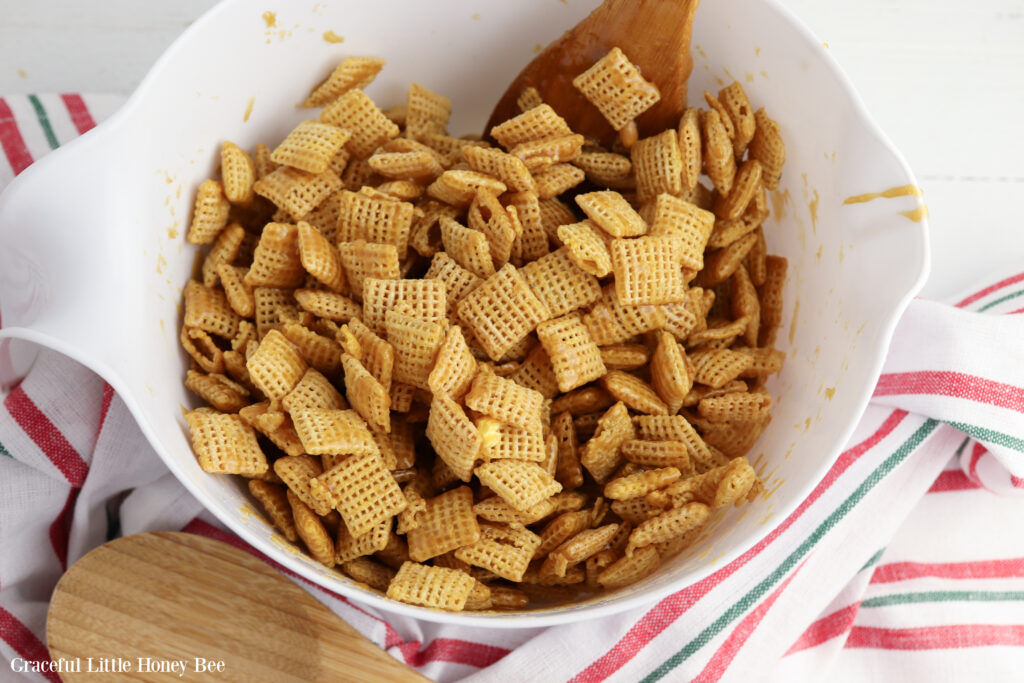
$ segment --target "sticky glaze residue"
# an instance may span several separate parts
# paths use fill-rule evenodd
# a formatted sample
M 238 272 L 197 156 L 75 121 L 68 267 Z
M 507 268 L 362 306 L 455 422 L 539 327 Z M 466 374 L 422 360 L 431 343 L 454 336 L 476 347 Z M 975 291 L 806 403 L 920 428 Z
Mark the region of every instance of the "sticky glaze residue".
M 323 40 L 329 43 L 339 44 L 344 42 L 344 37 L 337 34 L 332 30 L 329 30 L 323 33 Z
M 904 185 L 887 189 L 881 192 L 864 194 L 851 196 L 845 199 L 843 203 L 844 205 L 868 202 L 880 198 L 891 198 L 905 196 L 910 196 L 919 197 L 923 196 L 923 191 L 918 187 L 914 185 Z
M 915 208 L 916 209 L 898 212 L 902 215 L 915 222 L 920 222 L 929 216 L 927 205 L 922 204 Z
M 254 102 L 254 97 L 249 97 L 246 108 L 243 117 L 243 122 L 247 122 L 249 119 L 253 110 Z
M 267 28 L 272 28 L 276 27 L 276 13 L 269 11 L 265 11 L 262 16 Z

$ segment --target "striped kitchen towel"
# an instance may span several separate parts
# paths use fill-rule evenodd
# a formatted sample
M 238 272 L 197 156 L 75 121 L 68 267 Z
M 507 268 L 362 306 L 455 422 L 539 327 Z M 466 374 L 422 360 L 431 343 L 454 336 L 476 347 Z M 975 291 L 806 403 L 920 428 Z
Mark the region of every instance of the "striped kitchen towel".
M 951 305 L 915 299 L 900 323 L 872 403 L 834 466 L 806 500 L 759 544 L 709 577 L 650 606 L 600 620 L 542 629 L 470 629 L 393 617 L 291 577 L 391 654 L 438 681 L 836 680 L 1012 680 L 1019 677 L 1024 645 L 1024 365 L 1018 345 L 1024 326 L 1024 273 L 980 285 Z M 256 553 L 216 523 L 178 483 L 150 448 L 120 400 L 99 377 L 56 353 L 42 351 L 24 378 L 4 397 L 0 425 L 0 681 L 13 676 L 10 666 L 49 660 L 43 638 L 48 595 L 67 566 L 91 548 L 114 536 L 149 530 L 184 530 L 217 538 Z M 44 95 L 0 97 L 0 187 L 40 156 L 87 129 L 117 107 L 119 97 Z M 0 377 L 28 363 L 0 345 Z M 54 674 L 23 674 L 29 680 L 58 680 Z

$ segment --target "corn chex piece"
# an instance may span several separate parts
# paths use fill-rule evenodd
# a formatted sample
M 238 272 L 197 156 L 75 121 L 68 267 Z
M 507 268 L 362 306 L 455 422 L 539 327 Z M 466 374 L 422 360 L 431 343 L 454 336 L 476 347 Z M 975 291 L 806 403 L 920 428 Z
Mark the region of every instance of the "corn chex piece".
M 681 118 L 678 126 L 677 137 L 683 163 L 682 178 L 684 190 L 693 191 L 698 185 L 698 181 L 702 166 L 701 131 L 698 112 L 695 107 L 688 107 Z
M 291 506 L 296 532 L 306 546 L 313 558 L 328 567 L 333 567 L 335 562 L 333 541 L 324 526 L 320 518 L 311 510 L 309 506 L 297 497 L 292 491 L 288 489 L 286 496 Z
M 221 148 L 221 171 L 223 191 L 225 196 L 230 202 L 243 206 L 248 206 L 252 201 L 254 197 L 252 186 L 256 179 L 256 170 L 252 157 L 233 142 L 225 141 Z
M 697 527 L 701 526 L 707 521 L 710 511 L 708 506 L 699 502 L 692 502 L 681 506 L 673 508 L 639 523 L 630 535 L 626 555 L 632 555 L 635 548 L 639 548 L 657 543 L 661 543 L 682 535 Z
M 568 205 L 556 198 L 538 199 L 538 205 L 541 225 L 548 239 L 556 245 L 561 246 L 562 242 L 557 233 L 559 227 L 577 222 L 577 218 Z
M 371 83 L 385 64 L 385 60 L 371 57 L 347 57 L 336 67 L 326 79 L 317 85 L 303 103 L 302 107 L 321 107 L 329 104 L 351 89 L 363 89 Z
M 752 361 L 750 367 L 741 374 L 741 377 L 762 377 L 776 373 L 780 371 L 785 357 L 785 353 L 779 350 L 772 348 L 739 348 L 738 351 L 751 357 Z
M 583 484 L 583 477 L 581 465 L 579 460 L 577 436 L 571 413 L 565 412 L 559 414 L 552 420 L 551 433 L 557 439 L 558 461 L 556 465 L 555 478 L 567 490 L 578 488 Z
M 185 415 L 189 427 L 193 449 L 200 467 L 206 472 L 252 476 L 264 475 L 268 469 L 268 464 L 265 456 L 258 444 L 255 433 L 238 415 L 212 412 L 190 411 Z
M 462 407 L 448 396 L 435 394 L 431 403 L 426 432 L 427 437 L 440 459 L 447 465 L 457 478 L 468 482 L 481 449 L 482 439 L 479 430 L 466 415 Z
M 440 219 L 442 241 L 446 253 L 462 267 L 481 278 L 486 278 L 494 274 L 495 270 L 488 241 L 486 235 L 478 230 L 470 229 L 443 215 Z
M 682 347 L 669 332 L 663 331 L 658 334 L 658 343 L 651 361 L 651 384 L 668 409 L 668 414 L 675 414 L 680 410 L 686 397 L 693 385 L 693 379 L 690 375 L 687 365 L 685 352 Z
M 606 152 L 584 152 L 573 162 L 584 171 L 588 180 L 593 183 L 600 186 L 618 190 L 632 189 L 635 185 L 635 179 L 633 175 L 633 164 L 629 157 L 614 153 Z
M 592 222 L 607 233 L 615 237 L 634 237 L 647 234 L 648 226 L 641 216 L 637 213 L 620 193 L 613 191 L 599 191 L 576 195 L 576 202 Z
M 664 467 L 656 469 L 639 472 L 610 480 L 604 487 L 604 494 L 607 498 L 615 500 L 623 500 L 642 497 L 654 490 L 664 488 L 678 480 L 681 476 L 681 471 L 674 467 Z
M 476 543 L 455 550 L 455 557 L 474 566 L 481 567 L 488 570 L 496 575 L 511 581 L 520 581 L 541 540 L 536 534 L 522 527 L 501 526 L 490 524 L 480 525 L 481 537 Z
M 198 188 L 194 205 L 192 219 L 186 238 L 190 244 L 207 244 L 212 243 L 227 224 L 230 204 L 219 181 L 205 180 Z
M 655 546 L 647 546 L 636 551 L 630 556 L 623 556 L 607 567 L 597 576 L 597 582 L 606 589 L 611 589 L 631 585 L 653 574 L 661 564 L 661 558 Z
M 184 324 L 186 328 L 202 330 L 229 340 L 234 337 L 239 328 L 240 318 L 231 307 L 225 295 L 219 290 L 212 287 L 208 287 L 196 281 L 190 280 L 185 287 L 184 294 L 185 309 L 184 316 Z
M 566 411 L 575 416 L 605 410 L 613 405 L 615 401 L 605 390 L 598 386 L 589 386 L 572 391 L 559 397 L 552 402 L 550 407 L 553 414 Z
M 472 272 L 464 268 L 443 251 L 439 251 L 433 255 L 430 267 L 424 276 L 424 279 L 438 279 L 445 283 L 446 301 L 449 317 L 453 313 L 455 305 L 469 292 L 481 284 L 483 280 Z
M 502 459 L 478 465 L 474 472 L 480 481 L 503 499 L 512 507 L 518 510 L 526 510 L 542 500 L 559 492 L 562 487 L 535 462 Z
M 470 575 L 459 570 L 423 565 L 412 562 L 405 562 L 389 585 L 386 594 L 388 598 L 411 604 L 453 611 L 462 611 L 476 583 Z
M 350 455 L 311 481 L 311 490 L 321 489 L 341 515 L 350 533 L 355 537 L 370 532 L 375 526 L 399 513 L 407 507 L 408 502 L 378 452 Z
M 506 204 L 506 209 L 514 225 L 521 226 L 515 230 L 518 236 L 513 245 L 512 257 L 524 260 L 535 260 L 541 257 L 549 251 L 548 237 L 543 225 L 540 201 L 536 193 L 532 191 L 523 191 L 514 193 L 509 193 L 502 197 L 502 202 Z
M 185 386 L 216 409 L 223 412 L 236 412 L 247 404 L 248 389 L 220 374 L 212 374 L 208 375 L 190 370 L 186 374 Z
M 339 210 L 339 218 L 336 238 L 339 243 L 363 240 L 374 243 L 391 244 L 396 247 L 399 261 L 405 260 L 414 211 L 413 205 L 407 202 L 371 197 L 359 192 L 343 191 L 341 195 Z
M 561 316 L 589 305 L 601 298 L 601 289 L 597 278 L 579 268 L 573 261 L 567 248 L 563 247 L 523 266 L 519 271 L 528 286 L 547 308 L 553 317 Z
M 308 311 L 321 318 L 343 323 L 347 322 L 354 318 L 358 319 L 363 314 L 360 306 L 348 298 L 338 293 L 313 289 L 299 289 L 294 292 L 294 299 L 304 311 Z
M 258 180 L 272 172 L 279 166 L 270 160 L 271 151 L 264 143 L 258 143 L 253 150 L 252 157 L 255 170 L 255 179 Z
M 296 225 L 272 222 L 265 225 L 254 254 L 254 260 L 244 280 L 245 284 L 254 287 L 278 287 L 282 288 L 297 287 L 304 282 L 306 273 L 301 260 L 298 242 L 298 231 Z
M 257 181 L 253 186 L 254 192 L 268 199 L 279 208 L 285 211 L 296 220 L 302 219 L 332 194 L 342 187 L 342 180 L 330 170 L 317 174 L 313 174 L 286 166 L 281 166 Z
M 465 398 L 465 403 L 468 408 L 493 417 L 506 424 L 538 434 L 542 431 L 543 422 L 544 398 L 539 392 L 521 386 L 512 380 L 500 377 L 488 371 L 482 371 L 474 378 L 469 392 Z
M 728 134 L 726 126 L 718 111 L 712 109 L 703 113 L 702 130 L 702 145 L 705 170 L 712 182 L 719 195 L 728 195 L 732 186 L 736 171 L 736 166 L 732 141 Z
M 746 160 L 738 169 L 731 189 L 728 195 L 720 196 L 715 204 L 714 211 L 718 218 L 724 220 L 735 220 L 742 217 L 753 199 L 762 188 L 762 165 L 756 160 Z
M 655 467 L 671 467 L 677 469 L 684 476 L 691 476 L 695 471 L 690 461 L 688 448 L 683 442 L 670 440 L 662 441 L 630 440 L 623 443 L 621 451 L 627 461 L 638 464 Z
M 683 161 L 676 130 L 668 129 L 657 135 L 639 140 L 630 149 L 638 199 L 642 202 L 650 200 L 663 193 L 678 195 L 682 190 Z
M 257 479 L 249 479 L 248 486 L 250 493 L 258 500 L 270 519 L 271 523 L 277 528 L 288 541 L 294 542 L 298 539 L 290 505 L 286 493 L 287 489 L 282 485 L 265 482 Z
M 508 264 L 463 297 L 456 307 L 458 317 L 465 327 L 482 346 L 491 359 L 497 361 L 534 329 L 538 323 L 551 317 L 547 308 L 537 297 L 514 266 Z
M 595 342 L 599 346 L 621 343 L 639 334 L 661 328 L 667 319 L 662 308 L 651 305 L 624 305 L 619 300 L 613 284 L 603 288 L 602 299 L 597 302 L 588 313 L 583 315 L 583 321 Z
M 460 208 L 450 206 L 432 199 L 428 199 L 418 203 L 414 214 L 414 218 L 410 231 L 409 244 L 421 255 L 428 258 L 433 256 L 442 248 L 439 226 L 439 218 L 443 215 L 453 219 L 461 214 Z
M 580 461 L 598 483 L 604 484 L 622 463 L 621 444 L 635 438 L 635 431 L 624 402 L 619 401 L 601 416 L 594 436 L 586 442 L 580 455 Z
M 502 195 L 507 188 L 502 182 L 488 175 L 469 170 L 457 169 L 452 169 L 444 172 L 427 188 L 427 194 L 435 199 L 454 206 L 463 207 L 468 206 L 475 196 L 477 192 L 483 190 L 496 195 Z
M 325 108 L 320 115 L 320 121 L 349 131 L 351 135 L 345 144 L 347 149 L 358 158 L 368 158 L 375 149 L 387 141 L 398 136 L 400 132 L 398 126 L 388 119 L 384 114 L 362 90 L 354 87 Z
M 464 147 L 462 152 L 463 157 L 473 171 L 496 177 L 511 191 L 536 191 L 536 185 L 532 176 L 523 161 L 517 157 L 500 150 L 477 147 Z
M 509 150 L 525 142 L 571 134 L 571 130 L 565 120 L 560 116 L 548 104 L 542 104 L 491 128 L 490 135 L 501 144 L 505 149 Z
M 730 282 L 730 311 L 734 319 L 744 318 L 748 320 L 743 336 L 744 342 L 750 347 L 756 347 L 758 333 L 760 325 L 760 303 L 757 291 L 745 267 L 740 266 L 734 274 Z
M 392 569 L 366 557 L 358 557 L 351 560 L 341 563 L 342 569 L 347 576 L 358 582 L 380 591 L 386 591 L 396 572 Z
M 370 167 L 379 174 L 391 178 L 418 180 L 430 180 L 442 174 L 444 170 L 433 151 L 429 149 L 423 150 L 400 152 L 377 152 L 367 160 Z
M 399 262 L 397 248 L 392 244 L 370 243 L 360 239 L 352 242 L 339 242 L 337 249 L 353 295 L 358 300 L 363 299 L 363 286 L 366 278 L 398 280 L 400 276 Z
M 482 446 L 480 454 L 484 461 L 489 461 L 501 459 L 510 459 L 540 462 L 544 460 L 547 454 L 545 442 L 541 434 L 510 426 L 488 418 L 482 418 L 477 423 L 477 427 L 481 432 L 481 423 L 490 419 L 492 428 L 485 437 L 482 433 Z
M 563 135 L 533 140 L 521 143 L 511 149 L 510 153 L 521 159 L 533 174 L 560 163 L 576 161 L 585 142 L 583 135 L 573 134 Z
M 310 481 L 324 471 L 319 458 L 305 455 L 279 457 L 274 463 L 273 468 L 275 473 L 296 496 L 310 507 L 319 515 L 327 515 L 331 509 L 327 502 L 314 497 L 310 491 Z
M 212 247 L 203 260 L 202 271 L 202 279 L 204 285 L 211 287 L 217 284 L 219 266 L 231 264 L 238 255 L 241 244 L 246 234 L 244 228 L 237 223 L 232 223 L 223 229 L 218 235 Z
M 613 47 L 607 54 L 573 80 L 573 85 L 598 109 L 613 128 L 618 131 L 660 100 L 660 94 L 656 86 L 644 79 L 639 70 L 618 47 Z
M 247 359 L 246 365 L 253 384 L 265 395 L 272 400 L 279 400 L 294 389 L 307 370 L 307 363 L 289 340 L 279 330 L 271 330 L 260 343 L 254 354 Z
M 299 352 L 309 365 L 326 375 L 333 376 L 339 371 L 341 349 L 339 344 L 333 339 L 319 334 L 303 325 L 296 323 L 285 323 L 280 330 L 283 335 L 298 348 Z
M 430 134 L 424 136 L 420 141 L 438 153 L 443 159 L 442 163 L 447 167 L 453 166 L 462 159 L 462 150 L 468 147 L 480 147 L 487 148 L 491 146 L 487 141 L 458 138 L 440 134 Z
M 365 422 L 354 410 L 342 410 L 319 408 L 304 408 L 291 413 L 297 432 L 307 452 L 312 455 L 351 455 L 378 454 L 378 449 Z
M 564 577 L 567 571 L 603 549 L 619 531 L 619 524 L 610 524 L 601 527 L 583 530 L 564 542 L 548 554 L 540 570 L 541 575 Z
M 606 372 L 600 351 L 582 322 L 579 314 L 574 313 L 543 322 L 536 329 L 542 345 L 549 356 L 558 385 L 559 392 L 567 392 L 602 377 Z
M 728 349 L 697 350 L 688 356 L 694 365 L 694 381 L 715 388 L 720 388 L 735 379 L 751 365 L 753 359 L 745 354 Z
M 536 186 L 536 193 L 540 199 L 548 199 L 556 197 L 581 183 L 585 178 L 584 171 L 571 164 L 565 163 L 558 163 L 534 172 L 533 176 Z
M 423 514 L 426 510 L 427 504 L 424 497 L 427 486 L 424 478 L 419 476 L 410 482 L 403 488 L 403 492 L 408 502 L 408 507 L 397 515 L 396 533 L 405 534 L 418 527 Z
M 749 147 L 750 157 L 759 161 L 763 168 L 763 180 L 765 188 L 769 190 L 774 190 L 778 188 L 786 155 L 784 143 L 781 136 L 779 124 L 769 117 L 762 108 L 755 112 L 756 129 Z
M 451 111 L 451 99 L 433 92 L 419 84 L 413 83 L 408 90 L 405 128 L 408 136 L 414 139 L 419 139 L 432 134 L 445 134 Z
M 546 398 L 553 398 L 559 391 L 557 382 L 550 358 L 542 345 L 538 345 L 532 349 L 516 370 L 507 377 L 522 386 L 539 392 Z
M 315 174 L 322 173 L 328 169 L 330 163 L 349 139 L 351 134 L 348 130 L 314 120 L 301 122 L 273 151 L 270 158 L 276 164 L 285 165 Z
M 449 328 L 436 356 L 435 364 L 428 377 L 428 389 L 435 395 L 445 395 L 459 401 L 468 390 L 477 370 L 477 363 L 466 342 L 461 329 L 458 325 L 453 325 Z
M 462 486 L 426 500 L 426 507 L 419 517 L 417 526 L 408 532 L 409 555 L 411 559 L 420 562 L 433 558 L 466 545 L 476 543 L 480 538 L 480 528 L 473 510 L 473 492 L 468 486 Z
M 501 267 L 509 260 L 514 242 L 517 236 L 517 227 L 513 222 L 509 213 L 494 194 L 484 191 L 478 191 L 469 208 L 467 218 L 467 224 L 470 229 L 477 230 L 485 235 L 489 247 L 491 258 L 495 267 Z
M 438 323 L 428 322 L 395 310 L 388 310 L 385 315 L 385 329 L 388 340 L 394 350 L 394 360 L 393 377 L 394 381 L 412 385 L 425 390 L 429 388 L 428 379 L 435 363 L 435 359 L 445 335 L 444 327 Z
M 724 395 L 702 399 L 698 405 L 698 414 L 705 419 L 715 422 L 732 422 L 736 423 L 757 422 L 767 419 L 772 403 L 771 394 L 756 392 L 731 392 Z
M 394 350 L 391 344 L 378 336 L 359 320 L 355 319 L 342 329 L 348 329 L 360 347 L 360 360 L 365 367 L 380 383 L 384 388 L 389 390 L 392 383 L 394 360 Z
M 614 344 L 600 347 L 601 357 L 608 370 L 617 370 L 630 371 L 646 366 L 651 358 L 651 352 L 644 344 Z
M 784 257 L 770 256 L 766 260 L 766 278 L 760 292 L 761 326 L 758 337 L 758 347 L 771 346 L 773 342 L 782 319 L 782 309 L 783 305 L 782 292 L 785 284 L 788 261 Z
M 390 431 L 390 407 L 391 401 L 389 393 L 373 375 L 368 372 L 361 362 L 345 352 L 342 356 L 342 364 L 344 368 L 346 391 L 348 399 L 352 406 L 374 431 L 385 432 Z
M 692 270 L 700 270 L 704 267 L 703 254 L 715 224 L 714 214 L 680 198 L 667 194 L 658 194 L 653 205 L 650 232 L 650 236 L 677 236 L 681 241 L 680 261 L 683 266 Z
M 685 295 L 686 283 L 680 263 L 680 240 L 671 236 L 659 237 L 643 237 L 632 239 L 616 239 L 611 242 L 610 248 L 617 298 L 624 305 L 663 304 L 681 301 Z
M 770 420 L 766 419 L 761 421 L 736 423 L 732 422 L 711 422 L 705 420 L 702 426 L 704 438 L 709 447 L 719 458 L 715 464 L 728 459 L 744 456 L 754 445 Z
M 543 100 L 535 87 L 529 86 L 522 91 L 517 99 L 517 105 L 520 111 L 524 112 L 537 106 L 543 105 Z
M 641 415 L 633 419 L 639 438 L 646 441 L 678 441 L 685 445 L 691 462 L 698 472 L 703 472 L 721 464 L 713 452 L 684 416 L 678 415 L 669 416 L 649 415 Z
M 590 220 L 563 225 L 557 227 L 557 236 L 567 250 L 569 257 L 575 265 L 585 272 L 597 277 L 603 277 L 609 274 L 612 268 L 611 258 L 605 241 Z
M 339 525 L 335 543 L 335 561 L 339 564 L 370 555 L 386 548 L 391 535 L 393 522 L 391 518 L 387 518 L 373 526 L 367 533 L 357 536 L 352 535 L 345 524 Z
M 540 534 L 540 543 L 535 550 L 534 557 L 539 558 L 547 556 L 550 552 L 569 539 L 591 526 L 593 515 L 591 510 L 581 510 L 562 513 L 544 527 Z
M 386 311 L 399 310 L 410 316 L 426 322 L 441 324 L 447 321 L 446 288 L 444 282 L 434 279 L 413 279 L 391 280 L 375 278 L 365 278 L 363 286 L 363 321 L 370 330 L 379 335 L 386 333 L 385 320 Z
M 245 284 L 244 279 L 247 269 L 222 263 L 217 269 L 217 275 L 221 282 L 227 300 L 232 309 L 240 316 L 249 317 L 253 316 L 255 312 L 255 300 L 253 288 Z
M 348 408 L 347 402 L 325 375 L 310 367 L 292 390 L 281 399 L 281 405 L 286 411 L 290 412 L 307 408 L 325 408 L 342 410 Z
M 297 225 L 297 243 L 301 264 L 306 271 L 320 282 L 335 291 L 341 291 L 347 283 L 337 249 L 318 231 L 305 221 L 299 221 Z
M 545 499 L 526 509 L 521 511 L 512 507 L 499 496 L 494 495 L 474 505 L 472 510 L 479 518 L 487 521 L 506 524 L 518 524 L 527 525 L 538 521 L 551 514 L 555 510 L 554 497 Z

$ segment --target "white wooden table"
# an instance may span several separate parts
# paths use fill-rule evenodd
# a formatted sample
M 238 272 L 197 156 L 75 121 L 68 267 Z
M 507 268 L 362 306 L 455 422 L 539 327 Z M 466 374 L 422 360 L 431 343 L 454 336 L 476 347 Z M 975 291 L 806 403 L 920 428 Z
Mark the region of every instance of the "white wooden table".
M 946 0 L 781 0 L 825 42 L 848 74 L 879 123 L 908 160 L 924 190 L 931 219 L 934 270 L 922 294 L 933 299 L 951 296 L 982 278 L 1023 264 L 1024 238 L 1020 197 L 1024 188 L 1024 0 L 977 0 L 968 4 Z M 157 57 L 190 22 L 214 4 L 216 0 L 33 0 L 0 0 L 0 93 L 63 92 L 130 93 Z

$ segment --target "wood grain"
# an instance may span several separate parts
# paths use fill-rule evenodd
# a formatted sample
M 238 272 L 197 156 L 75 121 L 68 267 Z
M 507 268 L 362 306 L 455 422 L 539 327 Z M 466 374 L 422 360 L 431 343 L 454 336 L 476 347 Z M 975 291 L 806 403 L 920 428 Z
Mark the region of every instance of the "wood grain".
M 515 102 L 526 87 L 536 87 L 544 101 L 565 119 L 574 132 L 598 139 L 610 146 L 617 134 L 600 113 L 572 84 L 573 79 L 591 66 L 614 47 L 619 47 L 640 70 L 644 77 L 660 90 L 661 100 L 637 118 L 637 124 L 641 138 L 676 126 L 687 101 L 686 83 L 693 65 L 690 55 L 690 41 L 694 14 L 699 0 L 606 0 L 590 15 L 551 44 L 522 70 L 496 105 L 485 130 L 520 113 Z
M 66 682 L 100 680 L 86 670 L 90 657 L 94 666 L 104 666 L 101 660 L 128 663 L 132 671 L 107 671 L 101 680 L 194 681 L 222 680 L 229 681 L 427 681 L 370 642 L 300 588 L 256 558 L 218 541 L 183 533 L 142 533 L 112 541 L 82 557 L 61 579 L 53 594 L 47 620 L 47 639 L 52 659 L 80 660 L 82 672 L 61 674 Z M 185 661 L 183 677 L 174 672 L 139 672 L 139 657 L 161 662 Z M 196 657 L 225 663 L 218 674 L 196 671 Z

